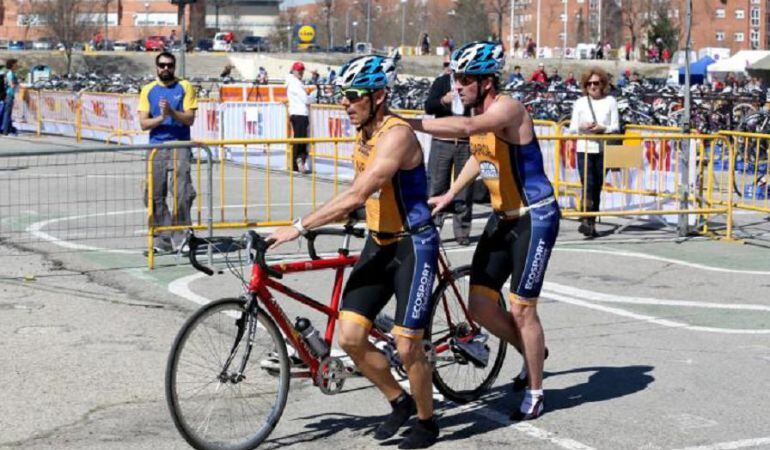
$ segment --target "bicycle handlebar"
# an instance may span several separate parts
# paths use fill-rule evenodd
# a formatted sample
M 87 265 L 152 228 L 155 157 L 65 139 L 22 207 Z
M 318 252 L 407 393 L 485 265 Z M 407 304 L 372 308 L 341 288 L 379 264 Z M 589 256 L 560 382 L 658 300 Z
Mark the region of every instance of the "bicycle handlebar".
M 283 273 L 270 267 L 265 260 L 266 252 L 270 246 L 269 242 L 253 230 L 247 231 L 247 239 L 239 241 L 232 237 L 221 236 L 209 238 L 199 238 L 189 229 L 186 241 L 189 248 L 188 257 L 192 266 L 197 270 L 211 276 L 215 273 L 213 269 L 202 264 L 197 259 L 198 250 L 201 246 L 210 244 L 215 246 L 222 252 L 245 248 L 244 244 L 251 261 L 262 269 L 271 277 L 279 279 L 283 278 Z M 360 238 L 365 237 L 365 230 L 354 228 L 352 220 L 342 228 L 324 228 L 308 231 L 305 237 L 307 239 L 309 256 L 314 260 L 320 259 L 315 248 L 315 239 L 319 236 L 329 235 L 334 236 L 352 236 Z
M 352 236 L 362 238 L 365 236 L 365 230 L 354 228 L 354 226 L 350 224 L 346 224 L 343 229 L 333 228 L 322 228 L 308 231 L 305 237 L 308 243 L 308 252 L 311 259 L 316 260 L 321 259 L 317 254 L 315 247 L 315 239 L 319 236 L 329 235 L 330 236 Z

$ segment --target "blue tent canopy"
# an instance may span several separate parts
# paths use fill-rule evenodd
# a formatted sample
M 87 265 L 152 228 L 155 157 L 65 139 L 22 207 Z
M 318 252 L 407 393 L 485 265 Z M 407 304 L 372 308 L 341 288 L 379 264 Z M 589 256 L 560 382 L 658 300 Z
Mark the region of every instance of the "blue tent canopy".
M 703 84 L 707 75 L 707 67 L 716 61 L 707 55 L 697 61 L 690 64 L 690 79 L 692 84 Z M 685 79 L 685 67 L 683 66 L 679 68 L 679 83 L 684 85 Z

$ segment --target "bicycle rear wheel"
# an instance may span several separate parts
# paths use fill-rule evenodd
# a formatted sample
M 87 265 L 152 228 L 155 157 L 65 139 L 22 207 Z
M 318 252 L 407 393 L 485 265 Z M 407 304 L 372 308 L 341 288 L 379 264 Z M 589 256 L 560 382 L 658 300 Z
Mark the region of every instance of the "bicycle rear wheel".
M 470 266 L 466 265 L 453 270 L 451 276 L 440 283 L 433 294 L 433 308 L 430 325 L 427 333 L 436 352 L 433 379 L 435 387 L 447 398 L 457 403 L 466 403 L 480 397 L 496 380 L 505 358 L 508 344 L 481 327 L 479 332 L 487 336 L 486 346 L 490 349 L 488 363 L 482 367 L 478 367 L 459 354 L 450 344 L 452 340 L 472 338 L 474 334 L 468 314 L 470 279 Z M 505 302 L 501 294 L 499 301 L 501 308 L 506 309 Z
M 200 450 L 243 450 L 255 448 L 270 434 L 280 418 L 286 403 L 289 386 L 289 365 L 285 342 L 273 320 L 262 310 L 255 306 L 253 313 L 246 311 L 246 301 L 242 299 L 222 299 L 206 305 L 198 310 L 183 326 L 175 340 L 167 364 L 165 385 L 167 402 L 176 427 L 189 444 Z M 264 367 L 264 361 L 270 361 L 270 368 Z

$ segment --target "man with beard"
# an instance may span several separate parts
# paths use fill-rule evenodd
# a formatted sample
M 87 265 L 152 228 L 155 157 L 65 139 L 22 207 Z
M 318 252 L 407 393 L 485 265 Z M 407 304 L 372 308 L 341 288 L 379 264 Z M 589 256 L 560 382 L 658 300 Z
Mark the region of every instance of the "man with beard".
M 536 309 L 550 255 L 558 234 L 560 214 L 552 186 L 545 173 L 542 155 L 531 118 L 521 102 L 499 92 L 499 76 L 504 64 L 504 50 L 498 42 L 471 42 L 457 50 L 451 55 L 451 64 L 456 90 L 464 106 L 472 110 L 472 117 L 447 117 L 432 119 L 411 119 L 407 121 L 415 130 L 446 138 L 470 136 L 471 155 L 455 182 L 445 194 L 429 199 L 436 213 L 450 204 L 461 189 L 480 176 L 489 190 L 493 210 L 476 248 L 472 262 L 469 306 L 472 317 L 491 332 L 513 345 L 524 357 L 524 368 L 514 382 L 514 391 L 527 387 L 521 406 L 513 410 L 510 417 L 514 420 L 531 420 L 542 415 L 544 402 L 542 385 L 543 362 L 547 354 L 542 326 Z M 488 359 L 488 349 L 474 342 L 457 346 L 470 358 L 482 366 Z M 510 275 L 510 314 L 497 305 L 501 290 Z
M 156 67 L 157 79 L 142 88 L 138 108 L 141 129 L 150 131 L 149 144 L 160 144 L 170 141 L 187 141 L 191 139 L 190 128 L 194 122 L 197 106 L 197 99 L 193 88 L 189 82 L 175 77 L 175 56 L 165 51 L 156 56 Z M 192 155 L 190 148 L 179 148 L 173 150 L 159 149 L 153 161 L 153 226 L 190 225 L 191 221 L 190 211 L 195 194 L 190 174 L 190 166 Z M 184 231 L 158 233 L 154 239 L 154 252 L 171 252 L 183 242 Z M 173 216 L 166 203 L 169 187 L 176 202 Z M 148 195 L 145 191 L 144 200 L 147 206 Z
M 295 221 L 293 226 L 279 228 L 269 238 L 274 248 L 311 230 L 344 217 L 350 212 L 364 205 L 369 233 L 359 259 L 349 276 L 342 298 L 339 344 L 351 357 L 361 371 L 381 391 L 393 411 L 380 422 L 374 433 L 376 440 L 390 439 L 415 413 L 419 419 L 398 446 L 402 449 L 425 448 L 436 442 L 439 431 L 433 416 L 432 370 L 422 346 L 423 333 L 430 320 L 432 283 L 435 277 L 438 252 L 438 233 L 432 222 L 427 200 L 427 180 L 422 150 L 414 132 L 403 119 L 390 112 L 387 105 L 388 91 L 395 77 L 397 56 L 389 57 L 370 55 L 355 58 L 342 67 L 335 85 L 341 89 L 343 106 L 358 132 L 353 155 L 355 176 L 351 186 L 315 211 Z M 395 293 L 396 300 L 395 325 L 392 329 L 398 352 L 408 376 L 411 394 L 407 393 L 392 375 L 388 359 L 367 339 L 375 318 Z

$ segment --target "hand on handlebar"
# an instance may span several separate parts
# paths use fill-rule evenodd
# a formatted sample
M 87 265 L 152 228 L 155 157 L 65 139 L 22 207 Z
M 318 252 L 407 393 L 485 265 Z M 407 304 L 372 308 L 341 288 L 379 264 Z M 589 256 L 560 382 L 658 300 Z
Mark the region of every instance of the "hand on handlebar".
M 454 196 L 453 196 L 448 192 L 442 195 L 433 197 L 428 199 L 428 204 L 434 206 L 432 213 L 434 216 L 447 207 L 454 200 Z
M 300 236 L 300 232 L 296 228 L 292 226 L 285 226 L 279 228 L 273 232 L 270 236 L 266 238 L 266 241 L 270 242 L 271 244 L 269 248 L 271 250 L 276 248 L 282 244 L 296 239 Z

